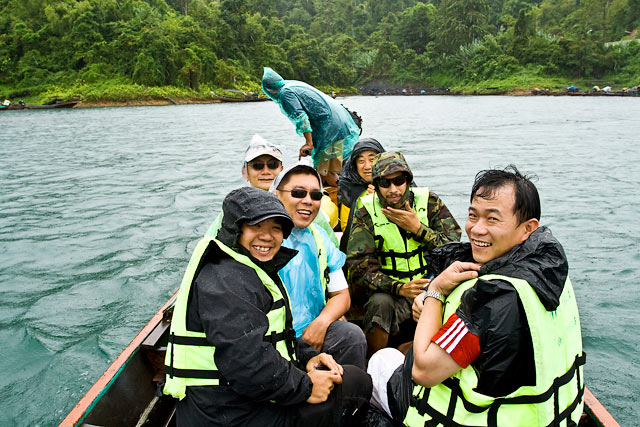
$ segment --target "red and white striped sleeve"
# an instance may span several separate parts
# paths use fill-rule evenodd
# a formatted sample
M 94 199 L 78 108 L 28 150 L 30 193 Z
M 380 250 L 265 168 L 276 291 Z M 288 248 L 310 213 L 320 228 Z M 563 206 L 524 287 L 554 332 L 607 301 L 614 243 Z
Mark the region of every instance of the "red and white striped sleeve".
M 463 321 L 454 312 L 447 321 L 434 336 L 431 341 L 436 344 L 448 353 L 454 360 L 459 365 L 464 369 L 475 360 L 480 355 L 481 351 L 478 337 L 469 331 Z

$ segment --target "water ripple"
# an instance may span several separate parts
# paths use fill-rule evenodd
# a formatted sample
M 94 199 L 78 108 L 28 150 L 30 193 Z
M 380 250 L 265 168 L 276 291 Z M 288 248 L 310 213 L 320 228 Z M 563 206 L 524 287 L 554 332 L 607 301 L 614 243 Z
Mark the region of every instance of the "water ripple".
M 289 122 L 272 103 L 240 104 L 7 112 L 0 116 L 0 339 L 4 343 L 0 383 L 0 425 L 56 425 L 178 286 L 193 247 L 215 217 L 227 192 L 244 184 L 240 173 L 243 151 L 254 132 L 283 147 L 286 165 L 292 163 L 302 142 Z M 626 99 L 527 97 L 347 97 L 340 101 L 364 117 L 364 136 L 376 137 L 387 149 L 403 151 L 418 182 L 438 193 L 461 224 L 467 215 L 468 195 L 475 174 L 482 169 L 515 163 L 524 171 L 537 173 L 543 211 L 542 223 L 549 225 L 565 247 L 580 308 L 587 360 L 585 382 L 623 424 L 633 425 L 640 414 L 635 390 L 640 390 L 637 308 L 640 304 L 636 283 L 640 273 L 640 228 L 638 223 L 640 170 L 638 145 L 640 104 Z

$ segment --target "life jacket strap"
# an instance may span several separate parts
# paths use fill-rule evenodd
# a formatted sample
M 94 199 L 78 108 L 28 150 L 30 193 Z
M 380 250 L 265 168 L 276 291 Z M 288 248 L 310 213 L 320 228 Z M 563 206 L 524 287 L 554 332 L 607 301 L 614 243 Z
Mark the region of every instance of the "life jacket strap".
M 211 379 L 219 381 L 219 385 L 228 386 L 229 384 L 222 374 L 217 370 L 184 369 L 176 368 L 165 364 L 164 369 L 165 373 L 173 377 L 185 378 L 204 379 Z
M 537 395 L 519 396 L 511 398 L 496 398 L 488 409 L 487 423 L 489 427 L 497 427 L 497 418 L 499 406 L 510 404 L 536 404 L 544 402 L 553 397 L 554 401 L 554 420 L 547 427 L 559 426 L 563 420 L 568 420 L 575 409 L 583 399 L 584 393 L 584 386 L 580 379 L 579 368 L 586 363 L 586 356 L 584 352 L 575 358 L 574 362 L 567 372 L 561 376 L 554 379 L 553 383 L 547 391 Z M 435 423 L 453 427 L 466 427 L 453 421 L 453 416 L 458 398 L 467 412 L 476 413 L 487 411 L 487 407 L 478 406 L 467 400 L 462 393 L 458 378 L 448 378 L 441 383 L 451 390 L 451 395 L 446 416 L 428 404 L 428 400 L 431 389 L 426 387 L 421 398 L 412 394 L 410 400 L 411 406 L 415 407 L 420 415 L 428 414 Z M 559 401 L 558 390 L 572 380 L 576 375 L 577 379 L 577 395 L 571 404 L 560 413 L 559 409 Z

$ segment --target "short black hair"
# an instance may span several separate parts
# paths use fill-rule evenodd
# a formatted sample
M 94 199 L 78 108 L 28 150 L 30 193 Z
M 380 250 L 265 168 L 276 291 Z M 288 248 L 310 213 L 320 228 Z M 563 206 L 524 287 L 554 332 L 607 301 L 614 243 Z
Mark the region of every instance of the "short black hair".
M 533 175 L 524 175 L 519 172 L 515 165 L 512 164 L 503 169 L 493 169 L 480 171 L 476 176 L 472 189 L 470 199 L 471 203 L 475 197 L 479 198 L 490 199 L 498 189 L 508 185 L 512 185 L 514 190 L 515 196 L 514 213 L 516 216 L 519 224 L 533 218 L 540 220 L 541 212 L 541 207 L 539 195 L 536 187 L 531 180 L 536 177 Z
M 286 174 L 278 184 L 277 190 L 279 190 L 288 184 L 288 183 L 294 175 L 308 175 L 313 176 L 318 180 L 318 173 L 311 166 L 303 165 L 297 165 L 292 168 L 286 172 Z M 321 187 L 321 183 L 319 180 L 319 184 Z

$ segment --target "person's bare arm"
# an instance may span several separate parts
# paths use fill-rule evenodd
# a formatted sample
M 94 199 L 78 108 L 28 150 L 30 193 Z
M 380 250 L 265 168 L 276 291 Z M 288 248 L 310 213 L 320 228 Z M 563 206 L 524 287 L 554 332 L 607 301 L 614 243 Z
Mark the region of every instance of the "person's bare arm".
M 345 314 L 350 309 L 350 295 L 348 289 L 344 289 L 336 292 L 329 293 L 329 298 L 325 306 L 321 312 L 307 327 L 303 332 L 302 339 L 317 350 L 320 351 L 323 345 L 327 329 L 331 323 L 337 320 Z
M 299 153 L 299 160 L 303 157 L 309 156 L 312 154 L 313 146 L 312 136 L 312 132 L 304 132 L 305 142 L 305 144 L 300 148 Z
M 428 297 L 424 302 L 414 337 L 414 362 L 412 373 L 415 382 L 426 387 L 431 387 L 440 383 L 461 369 L 461 368 L 448 353 L 430 341 L 442 326 L 443 307 L 441 302 L 435 298 Z M 481 265 L 467 262 L 455 262 L 446 269 L 442 273 L 432 280 L 428 289 L 440 293 L 447 297 L 461 282 L 477 277 Z

